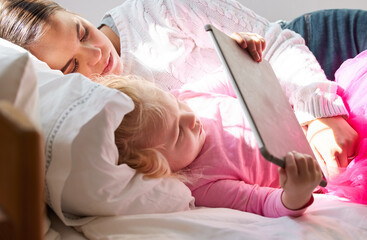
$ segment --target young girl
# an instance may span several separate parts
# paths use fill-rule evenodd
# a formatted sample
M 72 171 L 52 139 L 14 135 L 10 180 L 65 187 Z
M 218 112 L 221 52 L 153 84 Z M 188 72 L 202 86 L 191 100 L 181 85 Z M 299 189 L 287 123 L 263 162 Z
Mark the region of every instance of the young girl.
M 194 82 L 204 78 L 213 79 L 225 79 L 225 74 L 211 42 L 203 26 L 210 23 L 228 34 L 235 32 L 234 38 L 246 49 L 247 41 L 243 32 L 253 32 L 264 37 L 267 43 L 266 49 L 260 44 L 253 55 L 256 61 L 260 61 L 262 57 L 270 62 L 301 124 L 308 129 L 308 138 L 320 161 L 326 164 L 329 175 L 338 174 L 338 167 L 347 167 L 349 157 L 354 156 L 358 136 L 345 120 L 348 114 L 341 100 L 336 93 L 337 86 L 332 82 L 328 81 L 318 62 L 306 46 L 302 37 L 294 32 L 287 29 L 283 30 L 278 22 L 270 22 L 234 0 L 166 0 L 162 1 L 144 0 L 128 0 L 107 13 L 99 29 L 81 17 L 64 9 L 51 0 L 0 0 L 0 36 L 27 49 L 41 60 L 46 62 L 51 68 L 61 70 L 64 74 L 78 72 L 92 79 L 99 75 L 116 74 L 121 75 L 136 74 L 155 82 L 165 90 L 178 89 L 185 83 Z M 322 14 L 316 14 L 312 19 L 326 17 Z M 312 25 L 312 30 L 317 29 L 322 24 Z M 327 28 L 337 31 L 339 25 Z M 287 24 L 284 28 L 292 28 L 293 24 Z M 331 44 L 321 47 L 322 52 Z M 367 39 L 362 35 L 358 35 L 362 40 Z M 317 40 L 318 33 L 312 37 Z M 334 31 L 330 35 L 334 40 Z M 358 18 L 362 23 L 364 18 Z M 340 52 L 333 50 L 335 54 Z
M 174 95 L 159 88 L 152 83 L 131 77 L 110 77 L 102 83 L 106 86 L 120 90 L 129 96 L 133 101 L 135 106 L 134 110 L 126 115 L 115 133 L 120 158 L 119 163 L 125 163 L 138 171 L 150 177 L 161 177 L 175 175 L 183 179 L 192 192 L 197 206 L 218 207 L 226 207 L 259 214 L 270 217 L 289 216 L 300 216 L 313 201 L 312 192 L 321 180 L 321 171 L 316 160 L 311 157 L 294 152 L 290 152 L 285 159 L 286 167 L 282 169 L 264 159 L 259 152 L 252 133 L 241 108 L 230 87 L 226 82 L 207 81 L 206 92 L 202 84 L 196 86 L 196 91 L 182 89 L 174 92 Z M 199 86 L 203 91 L 198 91 Z

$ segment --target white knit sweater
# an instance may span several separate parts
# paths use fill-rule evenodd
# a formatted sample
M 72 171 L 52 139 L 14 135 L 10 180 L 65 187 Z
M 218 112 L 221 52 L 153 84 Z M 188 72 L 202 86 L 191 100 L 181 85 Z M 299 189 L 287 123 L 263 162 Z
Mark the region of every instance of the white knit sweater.
M 306 46 L 301 36 L 289 30 L 282 30 L 279 24 L 275 22 L 270 22 L 234 0 L 127 0 L 121 5 L 113 9 L 108 13 L 113 19 L 119 32 L 121 47 L 121 59 L 123 63 L 123 74 L 137 74 L 157 83 L 163 88 L 168 90 L 180 87 L 187 82 L 198 81 L 202 79 L 226 77 L 213 45 L 203 26 L 210 23 L 229 35 L 234 32 L 254 32 L 264 36 L 267 46 L 264 52 L 264 58 L 270 62 L 295 112 L 300 123 L 304 124 L 316 118 L 340 115 L 348 115 L 341 98 L 336 95 L 336 83 L 327 80 L 325 75 L 316 59 Z

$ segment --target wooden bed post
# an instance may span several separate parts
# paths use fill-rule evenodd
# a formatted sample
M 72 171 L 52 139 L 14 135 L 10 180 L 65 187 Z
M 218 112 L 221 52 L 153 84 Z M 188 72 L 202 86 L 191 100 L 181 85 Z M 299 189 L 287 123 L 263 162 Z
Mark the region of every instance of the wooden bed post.
M 24 113 L 15 108 L 9 103 L 4 101 L 0 101 L 0 239 L 29 240 L 38 240 L 43 238 L 43 226 L 45 215 L 44 186 L 44 160 L 42 148 L 42 138 L 40 132 Z

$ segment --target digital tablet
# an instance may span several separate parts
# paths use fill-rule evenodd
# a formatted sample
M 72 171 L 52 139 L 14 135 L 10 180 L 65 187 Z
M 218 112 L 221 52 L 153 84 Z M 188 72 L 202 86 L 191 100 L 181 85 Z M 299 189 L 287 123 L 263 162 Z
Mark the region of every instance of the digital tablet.
M 254 61 L 247 51 L 245 51 L 230 37 L 213 26 L 209 24 L 204 27 L 210 35 L 220 59 L 226 71 L 234 90 L 254 133 L 261 153 L 265 159 L 281 167 L 285 168 L 285 157 L 288 152 L 295 151 L 309 155 L 315 158 L 313 152 L 289 102 L 283 91 L 279 82 L 270 64 L 265 60 L 259 63 Z M 326 186 L 325 177 L 320 186 Z

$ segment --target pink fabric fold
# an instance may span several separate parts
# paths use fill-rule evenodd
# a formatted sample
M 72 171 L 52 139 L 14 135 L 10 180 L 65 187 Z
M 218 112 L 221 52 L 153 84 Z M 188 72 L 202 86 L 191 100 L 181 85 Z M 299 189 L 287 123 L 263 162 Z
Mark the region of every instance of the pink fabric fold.
M 338 93 L 342 98 L 350 114 L 347 122 L 359 133 L 359 143 L 356 156 L 342 173 L 335 178 L 329 181 L 328 185 L 326 188 L 329 194 L 346 198 L 354 202 L 365 204 L 367 204 L 367 110 L 367 51 L 364 51 L 354 58 L 346 61 L 339 68 L 335 75 L 336 79 L 335 80 L 340 86 Z

